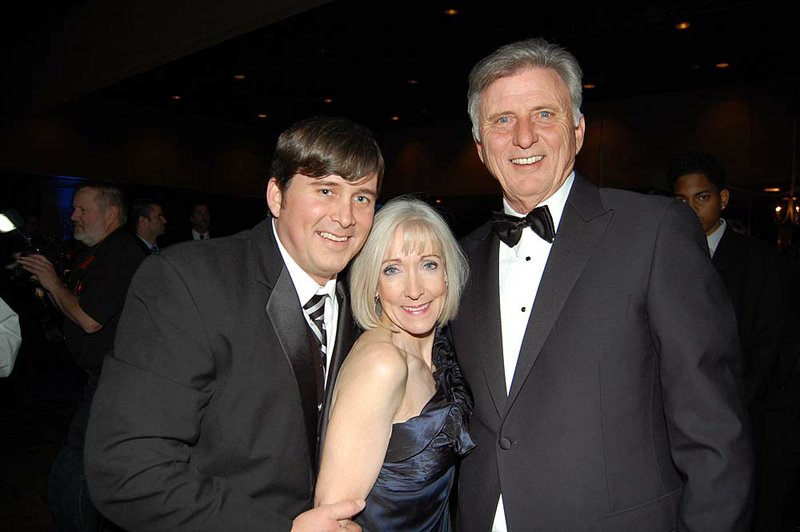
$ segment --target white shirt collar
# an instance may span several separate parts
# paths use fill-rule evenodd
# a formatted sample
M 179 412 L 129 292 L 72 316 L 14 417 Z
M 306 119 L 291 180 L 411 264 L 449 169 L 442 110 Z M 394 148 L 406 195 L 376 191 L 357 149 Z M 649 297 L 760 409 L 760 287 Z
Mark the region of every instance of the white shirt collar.
M 297 264 L 282 244 L 276 230 L 275 221 L 273 218 L 272 223 L 272 229 L 282 257 L 289 273 L 302 307 L 314 294 L 328 294 L 333 300 L 336 292 L 336 278 L 329 280 L 324 286 L 320 286 L 314 279 Z
M 148 240 L 138 235 L 136 236 L 146 245 L 148 249 L 152 249 L 154 245 L 155 244 L 148 241 Z
M 205 240 L 206 239 L 210 238 L 210 231 L 206 231 L 205 233 L 200 233 L 194 229 L 192 229 L 192 233 L 194 241 L 195 240 L 199 240 L 201 235 L 204 235 Z
M 711 234 L 707 235 L 707 239 L 709 250 L 711 257 L 713 257 L 724 233 L 726 228 L 727 224 L 724 218 L 720 218 L 720 224 Z

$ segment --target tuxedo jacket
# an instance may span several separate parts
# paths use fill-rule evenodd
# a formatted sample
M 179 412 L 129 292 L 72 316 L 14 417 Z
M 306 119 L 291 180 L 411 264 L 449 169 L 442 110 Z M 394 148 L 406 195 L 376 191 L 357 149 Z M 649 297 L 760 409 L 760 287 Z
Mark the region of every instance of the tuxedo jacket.
M 728 224 L 714 254 L 712 260 L 728 290 L 733 303 L 737 319 L 740 342 L 743 354 L 744 373 L 748 400 L 751 408 L 758 408 L 763 402 L 773 379 L 784 337 L 788 310 L 784 297 L 788 279 L 776 253 L 767 243 L 733 231 Z
M 747 530 L 752 466 L 750 442 L 743 406 L 734 314 L 726 291 L 709 258 L 705 239 L 695 214 L 683 204 L 671 199 L 595 187 L 576 174 L 549 256 L 526 329 L 509 395 L 505 389 L 498 286 L 498 250 L 501 243 L 486 223 L 461 241 L 471 265 L 471 276 L 452 330 L 457 357 L 476 400 L 470 428 L 478 447 L 461 463 L 458 497 L 458 530 L 489 531 L 501 491 L 509 531 L 648 531 L 693 530 L 705 532 Z
M 299 300 L 276 243 L 269 219 L 250 230 L 227 238 L 175 245 L 146 259 L 133 279 L 119 327 L 113 356 L 107 358 L 93 405 L 86 443 L 86 472 L 92 497 L 101 512 L 123 528 L 134 530 L 290 530 L 292 518 L 313 506 L 318 443 L 319 397 L 315 363 L 319 355 Z M 326 391 L 330 394 L 338 370 L 356 335 L 343 285 L 338 282 L 339 320 Z M 327 399 L 322 414 L 323 426 L 327 419 Z

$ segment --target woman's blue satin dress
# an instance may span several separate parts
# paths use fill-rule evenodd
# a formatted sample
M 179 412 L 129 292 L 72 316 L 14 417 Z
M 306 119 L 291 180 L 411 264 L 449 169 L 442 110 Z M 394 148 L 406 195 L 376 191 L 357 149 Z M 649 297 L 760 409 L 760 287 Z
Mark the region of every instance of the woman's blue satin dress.
M 436 391 L 419 415 L 404 422 L 394 424 L 385 460 L 374 486 L 366 499 L 366 508 L 355 520 L 365 532 L 414 531 L 451 531 L 449 499 L 458 460 L 475 446 L 468 432 L 468 420 L 473 405 L 449 343 L 443 334 L 437 332 L 432 353 Z

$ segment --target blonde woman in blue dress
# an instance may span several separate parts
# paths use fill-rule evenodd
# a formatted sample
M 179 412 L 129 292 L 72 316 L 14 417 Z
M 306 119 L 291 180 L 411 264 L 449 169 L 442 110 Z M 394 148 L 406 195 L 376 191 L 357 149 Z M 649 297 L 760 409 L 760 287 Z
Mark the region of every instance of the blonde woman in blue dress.
M 458 460 L 475 446 L 466 430 L 472 402 L 442 327 L 455 316 L 468 272 L 467 263 L 445 220 L 432 208 L 420 200 L 404 197 L 390 201 L 375 215 L 373 231 L 350 269 L 351 300 L 356 321 L 365 330 L 342 365 L 333 395 L 331 416 L 326 435 L 316 493 L 316 505 L 347 499 L 366 498 L 366 509 L 354 519 L 366 531 L 450 531 L 449 497 Z

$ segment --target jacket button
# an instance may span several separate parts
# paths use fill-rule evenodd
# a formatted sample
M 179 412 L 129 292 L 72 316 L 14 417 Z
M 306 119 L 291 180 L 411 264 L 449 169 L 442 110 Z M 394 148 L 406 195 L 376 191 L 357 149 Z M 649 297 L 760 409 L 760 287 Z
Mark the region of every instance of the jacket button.
M 512 440 L 506 437 L 501 437 L 499 441 L 499 445 L 502 450 L 510 450 L 512 446 Z

